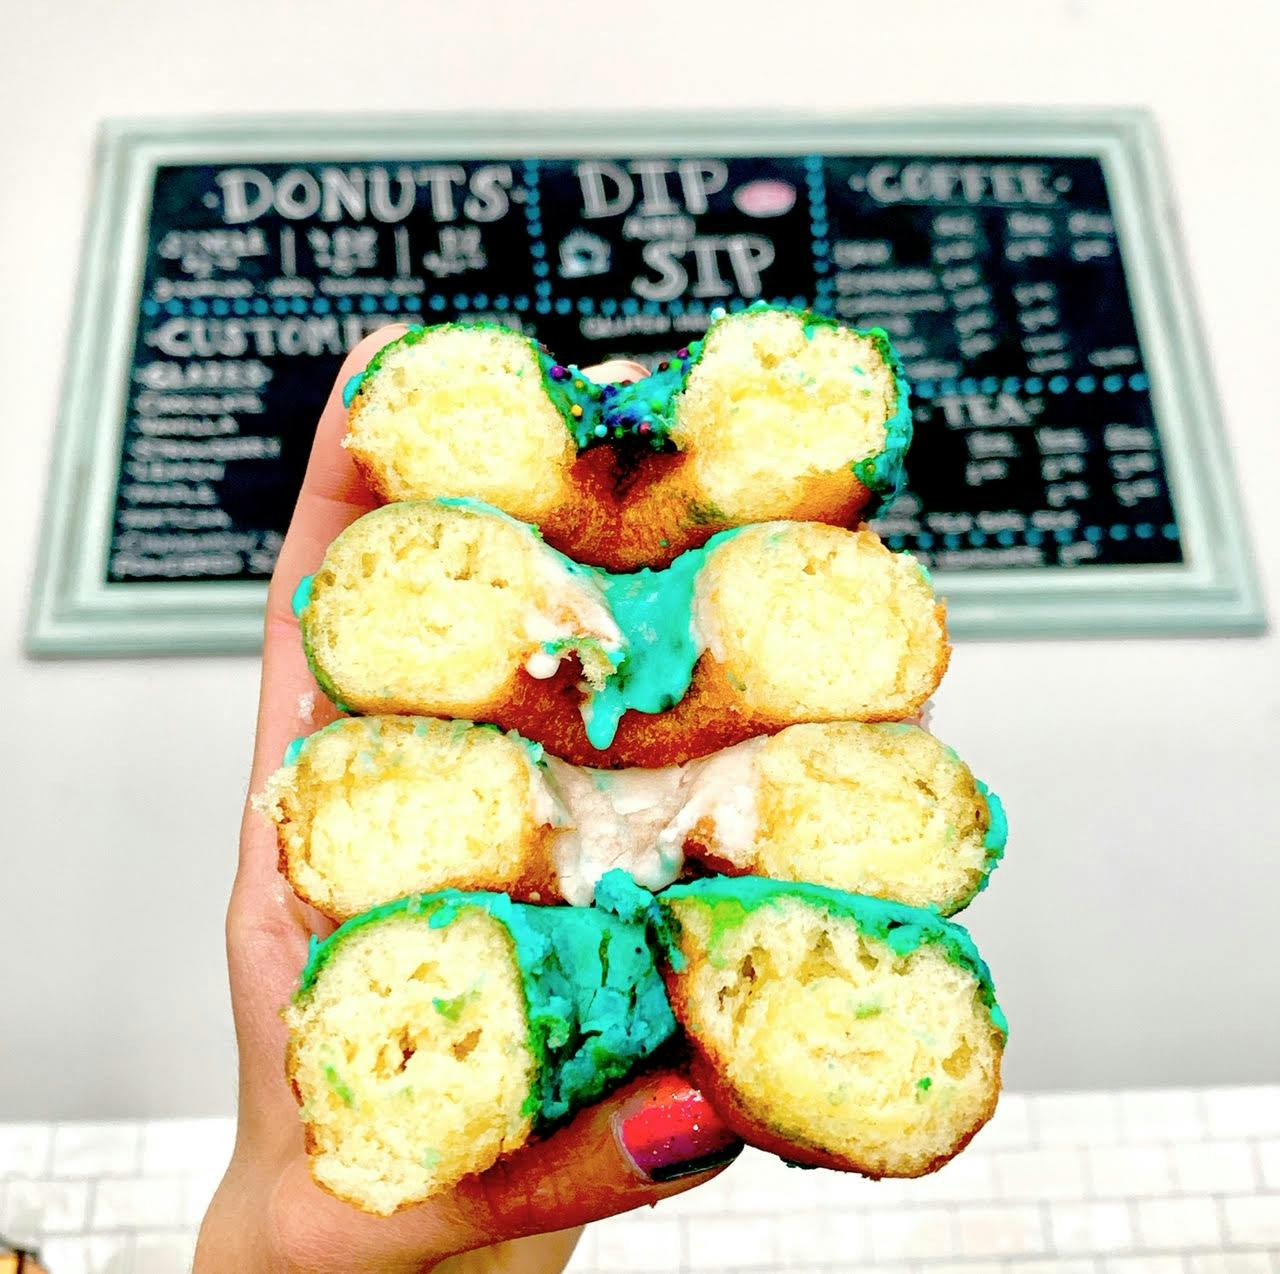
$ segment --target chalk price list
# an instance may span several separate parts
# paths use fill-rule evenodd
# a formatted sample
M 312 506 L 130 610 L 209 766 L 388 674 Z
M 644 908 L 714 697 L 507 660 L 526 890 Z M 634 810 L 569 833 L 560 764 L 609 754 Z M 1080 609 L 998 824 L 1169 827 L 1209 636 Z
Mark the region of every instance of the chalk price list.
M 948 569 L 1180 560 L 1180 544 L 1101 170 L 1094 160 L 682 156 L 416 163 L 184 166 L 157 170 L 124 426 L 108 581 L 268 577 L 299 486 L 316 420 L 343 353 L 384 323 L 484 319 L 538 335 L 558 356 L 584 364 L 623 354 L 656 360 L 703 329 L 713 308 L 740 309 L 756 300 L 803 306 L 890 332 L 910 374 L 918 441 L 909 466 L 913 486 L 878 526 L 891 542 Z

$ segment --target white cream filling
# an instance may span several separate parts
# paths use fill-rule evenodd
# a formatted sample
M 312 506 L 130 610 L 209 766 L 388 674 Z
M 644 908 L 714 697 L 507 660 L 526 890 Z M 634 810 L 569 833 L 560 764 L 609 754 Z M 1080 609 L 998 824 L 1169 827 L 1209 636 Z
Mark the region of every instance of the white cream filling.
M 704 844 L 707 851 L 739 867 L 750 864 L 759 832 L 757 756 L 768 739 L 758 737 L 686 764 L 685 797 L 678 811 L 659 834 L 659 844 L 682 847 L 690 832 L 703 823 Z
M 568 818 L 555 834 L 552 848 L 561 894 L 572 905 L 589 905 L 597 882 L 611 868 L 622 867 L 641 885 L 655 891 L 675 881 L 683 865 L 683 855 L 678 846 L 674 853 L 659 847 L 657 833 L 678 808 L 679 768 L 613 772 L 588 770 L 548 757 L 546 762 L 551 784 Z
M 523 664 L 530 675 L 538 679 L 548 679 L 556 673 L 562 660 L 573 648 L 549 651 L 545 647 L 568 638 L 590 638 L 599 643 L 604 653 L 594 657 L 591 651 L 577 651 L 589 681 L 602 683 L 614 665 L 608 656 L 616 656 L 625 649 L 626 642 L 606 603 L 602 590 L 592 582 L 573 578 L 554 554 L 539 544 L 536 552 L 538 582 L 541 604 L 528 610 L 523 617 L 523 634 L 536 647 Z
M 589 905 L 599 878 L 616 866 L 625 870 L 643 887 L 657 891 L 678 880 L 684 865 L 683 844 L 688 833 L 699 823 L 708 850 L 736 865 L 747 865 L 758 834 L 755 756 L 766 740 L 755 739 L 685 765 L 652 770 L 601 771 L 572 766 L 552 757 L 546 757 L 547 785 L 558 808 L 556 815 L 541 821 L 557 829 L 552 846 L 561 895 L 572 905 Z

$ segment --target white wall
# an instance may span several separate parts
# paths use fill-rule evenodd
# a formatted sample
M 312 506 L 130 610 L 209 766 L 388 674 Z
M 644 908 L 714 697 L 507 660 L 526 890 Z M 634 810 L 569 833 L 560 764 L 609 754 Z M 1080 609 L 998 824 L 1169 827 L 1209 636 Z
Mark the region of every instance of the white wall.
M 1271 516 L 1280 458 L 1273 327 L 1279 284 L 1276 243 L 1277 26 L 1270 0 L 1218 0 L 1209 13 L 1178 0 L 837 3 L 656 5 L 652 25 L 588 3 L 308 3 L 226 0 L 215 6 L 70 1 L 13 7 L 5 18 L 6 69 L 0 80 L 0 348 L 4 369 L 0 577 L 4 630 L 0 669 L 8 720 L 0 740 L 0 1118 L 229 1111 L 234 1063 L 222 969 L 221 922 L 249 753 L 257 670 L 252 658 L 31 663 L 19 652 L 98 119 L 110 115 L 272 110 L 795 107 L 835 111 L 891 106 L 1002 103 L 1149 104 L 1162 124 L 1231 441 L 1270 598 L 1280 597 L 1280 542 Z M 1015 1088 L 1274 1079 L 1280 1074 L 1280 969 L 1273 932 L 1280 879 L 1274 748 L 1280 723 L 1280 641 L 1268 639 L 962 644 L 940 695 L 935 725 L 1006 797 L 1014 827 L 1010 858 L 968 918 L 992 963 L 1014 1027 L 1006 1074 Z

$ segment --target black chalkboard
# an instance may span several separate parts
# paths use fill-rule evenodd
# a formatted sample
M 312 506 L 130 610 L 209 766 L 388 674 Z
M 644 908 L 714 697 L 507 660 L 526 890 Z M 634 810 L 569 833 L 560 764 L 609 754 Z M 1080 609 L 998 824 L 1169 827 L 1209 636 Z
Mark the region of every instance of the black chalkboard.
M 1179 563 L 1184 555 L 1102 166 L 1097 159 L 1029 156 L 826 155 L 642 158 L 614 155 L 588 158 L 205 163 L 155 168 L 105 582 L 260 579 L 269 576 L 299 485 L 317 415 L 345 349 L 384 322 L 487 318 L 535 332 L 558 357 L 586 364 L 617 355 L 657 360 L 701 330 L 712 307 L 738 308 L 757 299 L 801 305 L 891 333 L 913 384 L 917 437 L 908 462 L 910 489 L 878 524 L 890 543 L 950 572 L 984 568 Z

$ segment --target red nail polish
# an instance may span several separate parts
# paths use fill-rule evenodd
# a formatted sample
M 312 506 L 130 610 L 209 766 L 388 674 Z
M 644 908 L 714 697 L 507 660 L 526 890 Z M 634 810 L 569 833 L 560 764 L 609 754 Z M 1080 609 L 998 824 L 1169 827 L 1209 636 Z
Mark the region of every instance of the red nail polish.
M 663 1182 L 704 1171 L 731 1161 L 741 1151 L 742 1143 L 724 1123 L 700 1091 L 679 1077 L 671 1076 L 661 1080 L 643 1104 L 620 1115 L 616 1127 L 618 1141 L 625 1155 L 641 1175 L 654 1182 Z

